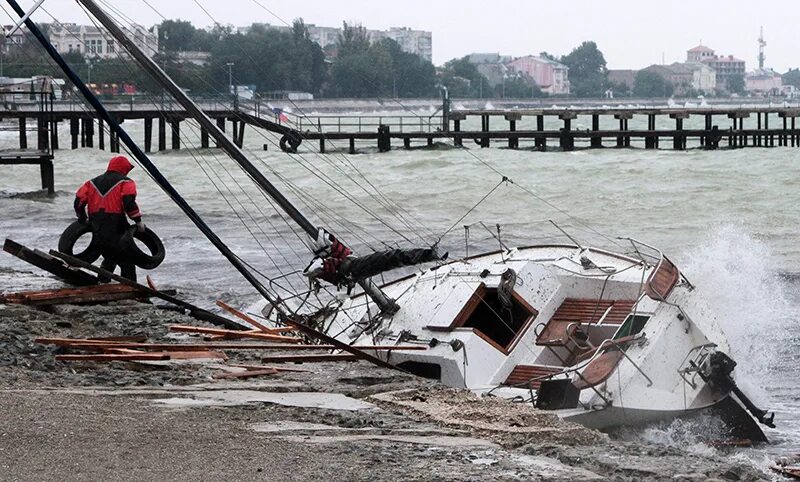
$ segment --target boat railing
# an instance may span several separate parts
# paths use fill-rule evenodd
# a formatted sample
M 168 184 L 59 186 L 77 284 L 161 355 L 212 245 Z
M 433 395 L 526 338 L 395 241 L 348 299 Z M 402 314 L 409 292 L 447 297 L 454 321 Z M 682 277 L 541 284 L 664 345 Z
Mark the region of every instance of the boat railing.
M 678 373 L 685 382 L 694 389 L 698 388 L 695 380 L 699 371 L 699 368 L 705 360 L 718 346 L 714 343 L 709 342 L 692 347 L 682 361 L 677 370 Z M 696 354 L 691 361 L 690 359 L 695 352 Z M 692 373 L 691 378 L 687 378 L 690 373 Z
M 529 379 L 525 383 L 518 386 L 526 386 L 531 390 L 533 382 L 547 380 L 556 377 L 574 374 L 587 383 L 587 388 L 591 388 L 608 405 L 611 401 L 593 385 L 588 382 L 580 372 L 598 358 L 607 348 L 616 347 L 647 381 L 649 387 L 653 385 L 652 380 L 643 370 L 624 350 L 618 340 L 610 339 L 605 339 L 597 348 L 592 356 L 580 364 L 555 373 L 545 375 Z M 645 339 L 646 336 L 643 332 L 626 340 L 625 343 L 639 342 Z

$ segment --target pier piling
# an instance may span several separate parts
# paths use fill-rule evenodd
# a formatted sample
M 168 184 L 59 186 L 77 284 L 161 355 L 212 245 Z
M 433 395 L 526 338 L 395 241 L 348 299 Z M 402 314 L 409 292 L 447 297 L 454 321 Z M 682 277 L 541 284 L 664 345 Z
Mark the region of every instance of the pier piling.
M 150 153 L 152 149 L 152 138 L 153 118 L 144 118 L 144 150 L 146 153 Z
M 99 146 L 98 146 L 100 150 L 104 150 L 105 148 L 105 141 L 104 122 L 102 119 L 98 119 L 98 140 Z
M 19 117 L 19 128 L 20 132 L 19 139 L 19 143 L 20 149 L 27 149 L 27 119 L 24 117 Z
M 159 127 L 158 131 L 158 151 L 166 151 L 166 120 L 164 116 L 160 116 L 158 120 Z
M 170 120 L 172 136 L 171 141 L 171 146 L 172 150 L 180 150 L 180 120 L 176 119 Z

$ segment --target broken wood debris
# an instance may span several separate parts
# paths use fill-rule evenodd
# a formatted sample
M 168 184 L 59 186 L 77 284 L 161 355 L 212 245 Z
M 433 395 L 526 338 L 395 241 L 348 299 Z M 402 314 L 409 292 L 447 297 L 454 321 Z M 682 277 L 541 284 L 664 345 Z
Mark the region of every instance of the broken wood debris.
M 183 325 L 171 325 L 168 330 L 175 332 L 193 333 L 217 335 L 223 335 L 234 338 L 251 338 L 271 341 L 275 342 L 296 343 L 303 342 L 302 338 L 285 336 L 256 332 L 251 330 L 243 331 L 230 330 L 214 328 L 207 328 Z
M 170 360 L 169 353 L 144 353 L 130 353 L 108 354 L 69 354 L 55 355 L 55 361 L 143 361 Z
M 216 303 L 219 307 L 255 327 L 262 332 L 270 334 L 280 334 L 285 332 L 296 331 L 296 328 L 292 327 L 272 328 L 267 327 L 252 317 L 242 312 L 219 300 Z
M 249 328 L 235 321 L 210 312 L 158 290 L 155 290 L 148 286 L 137 283 L 74 257 L 51 249 L 50 254 L 64 261 L 73 266 L 85 269 L 118 282 L 125 285 L 135 287 L 153 296 L 185 309 L 192 317 L 217 325 L 222 326 L 236 330 L 248 330 Z
M 120 284 L 107 284 L 84 287 L 8 293 L 0 295 L 0 302 L 5 303 L 21 304 L 37 306 L 43 306 L 59 304 L 78 304 L 97 303 L 133 299 L 146 299 L 152 296 L 136 288 Z
M 228 356 L 223 351 L 203 351 L 199 350 L 189 351 L 173 351 L 151 352 L 145 352 L 137 350 L 122 348 L 115 348 L 103 348 L 102 351 L 109 353 L 133 354 L 140 353 L 145 353 L 158 354 L 163 356 L 167 356 L 166 360 L 181 360 L 210 359 L 228 360 Z
M 84 349 L 91 348 L 101 348 L 108 346 L 122 348 L 161 350 L 184 350 L 188 351 L 212 349 L 229 350 L 284 350 L 288 351 L 305 350 L 334 350 L 339 348 L 332 345 L 322 345 L 266 344 L 254 342 L 236 343 L 145 343 L 121 341 L 86 339 L 60 338 L 36 338 L 35 342 L 43 344 L 50 344 Z M 368 351 L 416 351 L 425 350 L 429 347 L 423 345 L 353 345 L 356 349 Z
M 10 239 L 6 239 L 4 243 L 3 250 L 16 257 L 50 273 L 72 285 L 79 286 L 89 286 L 98 284 L 97 277 L 88 274 L 83 271 L 70 267 L 63 261 L 40 251 L 30 249 Z
M 357 361 L 359 357 L 352 354 L 311 354 L 307 355 L 278 355 L 262 357 L 262 362 L 269 363 L 301 363 L 339 361 Z

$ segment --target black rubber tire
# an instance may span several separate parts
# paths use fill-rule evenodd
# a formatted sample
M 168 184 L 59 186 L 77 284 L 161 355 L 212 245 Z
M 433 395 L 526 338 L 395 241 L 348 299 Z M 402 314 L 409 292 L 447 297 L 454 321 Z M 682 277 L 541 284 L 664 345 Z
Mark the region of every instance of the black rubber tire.
M 161 240 L 153 231 L 148 228 L 143 232 L 139 232 L 135 225 L 128 228 L 127 232 L 123 236 L 121 242 L 126 253 L 137 267 L 148 270 L 156 269 L 165 259 L 165 248 Z M 149 254 L 142 251 L 136 243 L 135 239 L 143 242 L 150 252 Z
M 76 220 L 67 227 L 59 238 L 58 246 L 58 250 L 63 253 L 77 258 L 88 263 L 92 263 L 101 257 L 101 252 L 95 245 L 93 239 L 86 249 L 78 253 L 74 253 L 73 250 L 78 239 L 87 233 L 91 234 L 92 230 L 90 225 L 86 222 L 82 222 Z

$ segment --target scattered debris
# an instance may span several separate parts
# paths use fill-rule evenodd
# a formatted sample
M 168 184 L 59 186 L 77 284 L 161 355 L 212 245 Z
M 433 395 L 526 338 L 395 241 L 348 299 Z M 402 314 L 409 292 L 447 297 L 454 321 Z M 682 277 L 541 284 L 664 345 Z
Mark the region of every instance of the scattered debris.
M 240 331 L 212 328 L 206 328 L 182 325 L 174 325 L 169 327 L 170 331 L 188 333 L 195 333 L 217 335 L 224 335 L 233 338 L 253 338 L 262 340 L 266 340 L 274 342 L 299 343 L 303 341 L 302 338 L 277 335 L 251 331 Z
M 49 290 L 8 293 L 0 295 L 0 303 L 24 304 L 38 306 L 44 306 L 58 304 L 80 304 L 99 303 L 131 299 L 146 299 L 152 296 L 134 287 L 118 284 L 107 284 L 76 288 L 70 288 Z M 166 293 L 175 295 L 175 290 Z

